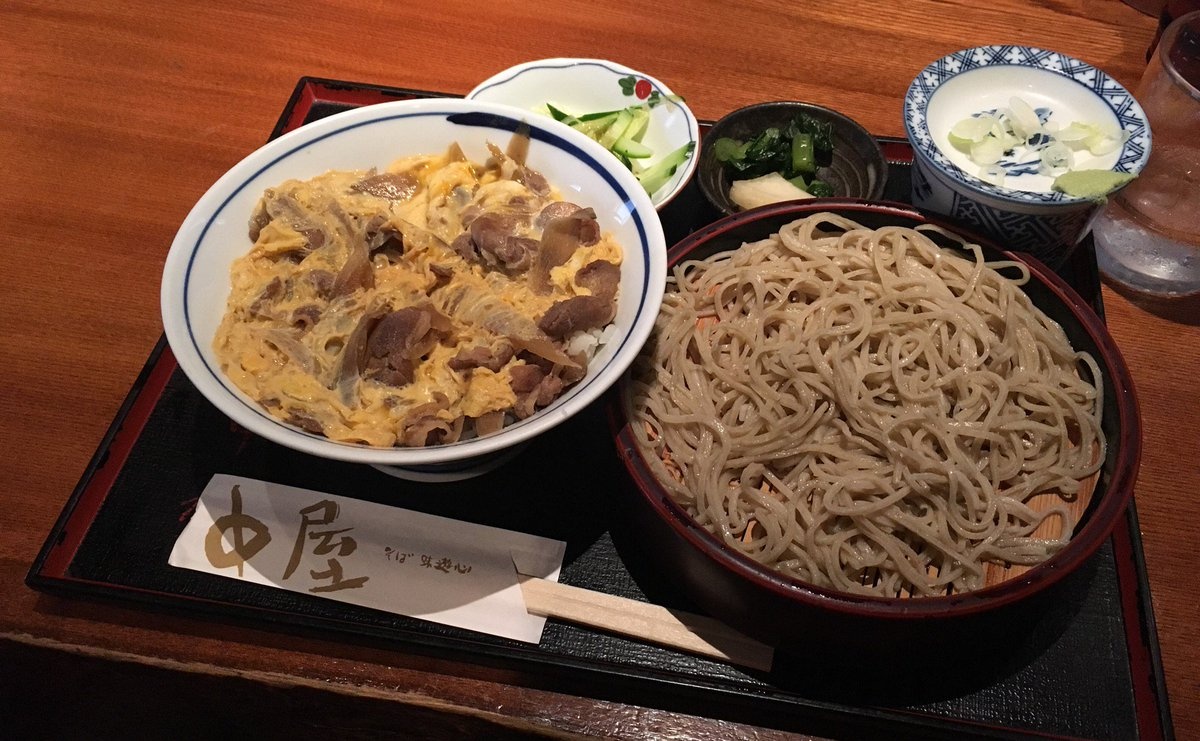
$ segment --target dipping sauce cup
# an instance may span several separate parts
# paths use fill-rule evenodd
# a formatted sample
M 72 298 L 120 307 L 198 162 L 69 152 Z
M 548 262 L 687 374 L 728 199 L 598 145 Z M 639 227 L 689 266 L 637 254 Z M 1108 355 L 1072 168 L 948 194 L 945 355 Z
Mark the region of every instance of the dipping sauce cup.
M 916 76 L 905 98 L 905 127 L 914 149 L 912 203 L 920 209 L 947 216 L 969 230 L 996 241 L 1002 247 L 1030 254 L 1055 271 L 1063 266 L 1100 210 L 1100 200 L 1088 194 L 1068 194 L 1055 188 L 1056 172 L 1042 170 L 1036 150 L 1026 145 L 1005 151 L 997 163 L 1003 178 L 984 180 L 981 165 L 951 142 L 950 133 L 958 122 L 1006 108 L 1016 97 L 1032 108 L 1049 132 L 1077 122 L 1120 133 L 1122 144 L 1103 152 L 1075 152 L 1072 169 L 1107 170 L 1119 175 L 1137 175 L 1146 163 L 1151 147 L 1151 132 L 1137 99 L 1116 81 L 1088 63 L 1059 52 L 1032 47 L 997 45 L 965 49 L 931 63 Z

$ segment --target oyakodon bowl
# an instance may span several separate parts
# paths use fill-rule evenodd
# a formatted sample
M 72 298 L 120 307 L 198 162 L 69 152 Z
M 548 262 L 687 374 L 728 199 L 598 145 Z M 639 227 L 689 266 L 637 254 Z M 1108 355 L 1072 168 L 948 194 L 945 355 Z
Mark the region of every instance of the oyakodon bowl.
M 360 108 L 319 120 L 278 138 L 251 154 L 218 180 L 199 201 L 182 224 L 166 260 L 161 289 L 161 308 L 166 335 L 182 370 L 206 398 L 238 424 L 269 440 L 315 456 L 396 468 L 420 480 L 448 480 L 483 471 L 512 448 L 560 424 L 601 395 L 628 366 L 648 336 L 661 300 L 665 273 L 665 242 L 657 212 L 636 179 L 595 142 L 559 123 L 508 106 L 450 99 L 426 99 L 386 103 Z M 527 165 L 542 173 L 563 198 L 594 209 L 602 230 L 613 234 L 623 251 L 614 336 L 596 352 L 585 377 L 542 410 L 489 436 L 422 448 L 382 448 L 336 442 L 279 420 L 239 390 L 222 371 L 211 344 L 227 306 L 232 261 L 251 250 L 246 224 L 263 190 L 292 178 L 304 180 L 331 170 L 382 169 L 401 156 L 443 153 L 456 141 L 473 162 L 486 161 L 488 141 L 503 149 L 521 126 L 527 126 L 530 138 Z
M 1054 177 L 1041 171 L 1038 159 L 1009 149 L 997 163 L 1005 175 L 1000 185 L 979 178 L 981 167 L 949 141 L 950 130 L 961 120 L 1009 106 L 1011 97 L 1020 98 L 1032 107 L 1044 125 L 1064 127 L 1074 122 L 1115 127 L 1129 137 L 1110 153 L 1096 157 L 1085 151 L 1076 153 L 1074 169 L 1100 169 L 1136 175 L 1145 167 L 1151 148 L 1151 132 L 1144 111 L 1129 92 L 1100 69 L 1064 54 L 1032 47 L 997 45 L 964 49 L 930 63 L 911 83 L 904 101 L 905 127 L 914 151 L 911 200 L 916 207 L 944 214 L 1010 249 L 1030 253 L 1055 270 L 1061 266 L 1087 230 L 1104 199 L 1068 195 L 1053 189 Z
M 792 100 L 760 103 L 740 108 L 727 114 L 713 124 L 702 142 L 696 177 L 701 192 L 712 205 L 725 214 L 732 214 L 742 210 L 729 196 L 732 180 L 725 165 L 716 158 L 715 142 L 724 137 L 746 142 L 772 127 L 782 129 L 802 113 L 830 126 L 833 131 L 833 150 L 831 163 L 817 170 L 817 178 L 826 182 L 833 188 L 835 197 L 871 200 L 879 199 L 883 194 L 887 179 L 887 163 L 876 140 L 864 127 L 845 115 L 826 107 Z
M 1023 288 L 1035 305 L 1062 326 L 1075 349 L 1089 351 L 1098 362 L 1104 383 L 1103 430 L 1109 445 L 1090 502 L 1067 546 L 1047 561 L 999 584 L 964 593 L 916 598 L 864 596 L 815 586 L 764 566 L 726 546 L 670 497 L 645 459 L 629 425 L 630 383 L 624 379 L 610 398 L 608 407 L 618 452 L 633 482 L 631 515 L 638 543 L 651 553 L 657 572 L 670 574 L 690 598 L 715 617 L 771 645 L 815 651 L 833 635 L 853 635 L 863 646 L 940 631 L 974 631 L 972 618 L 995 614 L 997 609 L 1028 603 L 1084 564 L 1108 536 L 1123 515 L 1131 496 L 1140 458 L 1141 430 L 1133 385 L 1121 355 L 1103 323 L 1080 295 L 1040 262 L 999 248 L 903 204 L 790 202 L 730 216 L 690 235 L 669 251 L 668 268 L 769 237 L 794 220 L 827 211 L 872 228 L 934 224 L 982 245 L 986 260 L 1017 260 L 1027 264 L 1032 278 Z

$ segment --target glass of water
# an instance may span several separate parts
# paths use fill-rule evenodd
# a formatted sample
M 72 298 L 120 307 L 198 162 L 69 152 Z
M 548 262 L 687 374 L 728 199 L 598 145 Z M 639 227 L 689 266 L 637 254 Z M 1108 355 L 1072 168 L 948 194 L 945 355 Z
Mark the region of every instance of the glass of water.
M 1110 199 L 1092 227 L 1100 270 L 1106 278 L 1132 290 L 1157 296 L 1183 296 L 1200 293 L 1200 11 L 1181 16 L 1166 29 L 1134 95 L 1144 108 L 1153 133 L 1153 146 L 1148 163 L 1138 178 Z

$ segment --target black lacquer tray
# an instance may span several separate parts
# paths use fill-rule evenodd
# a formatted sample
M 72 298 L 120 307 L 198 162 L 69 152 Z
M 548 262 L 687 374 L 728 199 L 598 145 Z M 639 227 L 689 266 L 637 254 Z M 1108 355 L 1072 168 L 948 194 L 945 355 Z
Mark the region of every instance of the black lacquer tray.
M 906 653 L 955 650 L 946 646 L 902 646 L 879 660 L 894 663 L 896 681 L 891 687 L 856 683 L 861 667 L 806 662 L 803 656 L 779 656 L 771 673 L 754 672 L 554 621 L 548 622 L 541 644 L 532 646 L 314 597 L 171 567 L 166 559 L 199 493 L 215 472 L 247 476 L 560 539 L 568 545 L 561 579 L 564 583 L 697 612 L 643 554 L 625 526 L 621 493 L 630 485 L 616 455 L 600 403 L 535 442 L 515 460 L 535 457 L 543 466 L 508 465 L 477 479 L 448 485 L 401 482 L 369 467 L 317 459 L 275 445 L 235 427 L 191 386 L 163 340 L 157 345 L 28 574 L 31 587 L 61 594 L 113 599 L 217 619 L 372 642 L 410 653 L 434 656 L 503 670 L 504 682 L 837 738 L 1170 738 L 1172 732 L 1134 506 L 1108 543 L 1079 571 L 1059 586 L 1052 603 L 1032 616 L 1022 638 L 976 652 L 982 660 L 936 673 L 906 672 Z M 300 80 L 271 136 L 349 107 L 437 94 L 308 78 Z M 692 184 L 661 213 L 669 244 L 718 217 Z M 891 166 L 886 199 L 907 201 L 911 151 L 904 140 L 880 139 Z M 1093 251 L 1084 243 L 1062 273 L 1102 310 Z M 829 641 L 854 641 L 852 635 L 831 635 Z

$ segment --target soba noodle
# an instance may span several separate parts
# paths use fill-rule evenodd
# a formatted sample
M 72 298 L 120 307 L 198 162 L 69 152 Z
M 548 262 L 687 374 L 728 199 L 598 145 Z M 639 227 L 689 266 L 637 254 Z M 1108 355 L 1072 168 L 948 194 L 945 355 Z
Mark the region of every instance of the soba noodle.
M 1035 307 L 1018 285 L 1029 279 L 1020 263 L 985 264 L 979 247 L 965 244 L 974 260 L 939 247 L 924 232 L 895 226 L 873 230 L 828 213 L 790 223 L 769 239 L 675 267 L 652 339 L 635 374 L 631 403 L 634 428 L 648 460 L 678 503 L 733 549 L 809 583 L 855 593 L 923 596 L 980 588 L 987 562 L 1033 564 L 1049 558 L 1069 540 L 1074 524 L 1065 504 L 1103 460 L 1100 372 L 1093 358 L 1072 349 L 1062 329 Z M 1033 534 L 1048 517 L 1062 519 L 1061 537 L 1048 541 Z M 1043 491 L 1063 497 L 1045 511 L 1034 511 L 1028 500 Z M 1005 278 L 995 268 L 1021 271 L 1020 279 Z

